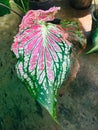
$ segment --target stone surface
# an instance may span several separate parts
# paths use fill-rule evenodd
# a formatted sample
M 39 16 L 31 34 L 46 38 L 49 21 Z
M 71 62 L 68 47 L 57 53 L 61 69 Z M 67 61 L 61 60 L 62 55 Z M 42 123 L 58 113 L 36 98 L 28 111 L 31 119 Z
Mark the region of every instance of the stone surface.
M 75 80 L 67 87 L 63 96 L 62 97 L 58 97 L 58 101 L 57 112 L 59 123 L 58 125 L 54 123 L 47 111 L 42 108 L 38 103 L 34 101 L 32 97 L 30 96 L 25 87 L 20 81 L 17 77 L 15 69 L 16 59 L 14 55 L 11 51 L 10 49 L 13 41 L 13 37 L 17 32 L 18 26 L 20 22 L 21 19 L 17 16 L 14 15 L 16 14 L 11 14 L 12 16 L 8 15 L 5 19 L 4 17 L 0 17 L 0 130 L 98 130 L 98 53 L 94 54 L 88 55 L 85 54 L 86 50 L 90 47 L 90 43 L 88 43 L 87 49 L 82 53 L 79 59 L 80 63 L 80 69 Z M 67 17 L 73 18 L 75 17 L 80 18 L 81 16 L 85 17 L 88 13 L 88 11 L 79 11 L 72 9 L 69 5 L 67 0 L 55 0 L 55 4 L 59 6 L 62 6 L 61 10 L 57 16 L 57 17 L 62 18 L 69 18 Z

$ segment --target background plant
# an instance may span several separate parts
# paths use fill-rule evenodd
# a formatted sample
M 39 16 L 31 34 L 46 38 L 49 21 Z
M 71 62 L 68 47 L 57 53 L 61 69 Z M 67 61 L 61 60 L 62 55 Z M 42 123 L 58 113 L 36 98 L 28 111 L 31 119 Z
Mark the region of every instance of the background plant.
M 17 12 L 16 11 L 11 9 L 10 2 L 15 2 L 16 4 L 22 12 L 26 13 L 29 9 L 29 0 L 0 0 L 0 16 L 2 16 L 6 14 L 10 13 L 11 10 L 17 14 Z
M 96 1 L 94 0 L 94 8 L 93 6 L 94 9 L 92 11 L 92 24 L 91 37 L 92 42 L 91 40 L 92 43 L 92 46 L 88 52 L 86 53 L 89 54 L 94 52 L 98 52 L 98 9 L 96 3 Z

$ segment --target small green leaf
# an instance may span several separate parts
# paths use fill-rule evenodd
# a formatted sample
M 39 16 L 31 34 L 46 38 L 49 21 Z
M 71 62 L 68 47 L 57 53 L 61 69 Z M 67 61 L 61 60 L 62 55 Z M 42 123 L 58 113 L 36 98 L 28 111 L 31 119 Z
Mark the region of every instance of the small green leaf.
M 11 7 L 10 6 L 9 0 L 0 0 L 0 16 L 2 16 L 6 14 L 9 14 L 10 12 L 10 10 L 6 7 L 5 6 Z

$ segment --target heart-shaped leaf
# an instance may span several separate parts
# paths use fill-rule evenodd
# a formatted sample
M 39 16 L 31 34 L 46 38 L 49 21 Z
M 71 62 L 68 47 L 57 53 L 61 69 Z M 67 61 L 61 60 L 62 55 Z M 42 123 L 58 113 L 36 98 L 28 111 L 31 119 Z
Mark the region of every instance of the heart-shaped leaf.
M 47 23 L 42 21 L 40 21 L 37 23 L 33 23 L 33 20 L 32 22 L 32 26 L 29 27 L 24 29 L 21 29 L 22 25 L 20 26 L 20 30 L 18 34 L 17 34 L 15 38 L 15 42 L 12 46 L 12 49 L 18 59 L 18 62 L 16 66 L 18 76 L 25 84 L 27 88 L 31 94 L 40 104 L 46 108 L 55 121 L 56 121 L 56 112 L 57 96 L 57 92 L 58 90 L 61 86 L 63 82 L 67 77 L 70 69 L 70 60 L 71 44 L 67 41 L 66 37 L 68 35 L 63 33 L 65 32 L 58 26 L 51 23 Z

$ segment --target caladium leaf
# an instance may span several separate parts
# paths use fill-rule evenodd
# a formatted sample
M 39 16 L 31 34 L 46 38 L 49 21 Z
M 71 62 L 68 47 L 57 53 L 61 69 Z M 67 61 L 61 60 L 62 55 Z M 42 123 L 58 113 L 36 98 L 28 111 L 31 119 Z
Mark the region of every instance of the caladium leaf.
M 60 24 L 63 28 L 65 31 L 65 32 L 69 34 L 68 36 L 68 40 L 72 43 L 73 43 L 73 48 L 75 49 L 75 53 L 78 54 L 80 51 L 81 53 L 81 50 L 85 49 L 86 45 L 87 41 L 86 43 L 86 38 L 83 32 L 83 29 L 81 28 L 83 28 L 81 24 L 80 24 L 78 20 L 75 19 L 71 20 L 72 19 L 68 19 L 66 20 L 62 20 Z
M 16 36 L 15 38 L 15 42 L 12 46 L 12 49 L 18 59 L 18 63 L 16 65 L 17 72 L 18 76 L 25 84 L 30 93 L 40 104 L 46 108 L 55 121 L 56 121 L 56 112 L 57 96 L 57 92 L 58 90 L 61 86 L 63 82 L 67 77 L 70 69 L 70 59 L 71 45 L 67 40 L 67 34 L 65 34 L 63 30 L 58 26 L 51 23 L 47 23 L 40 19 L 40 21 L 35 23 L 32 20 L 32 24 L 30 21 L 30 26 L 24 22 L 24 18 L 21 24 L 19 32 Z M 22 26 L 22 23 L 26 25 L 26 29 L 25 26 Z M 36 14 L 38 14 L 38 11 L 36 11 Z M 27 14 L 27 15 L 31 12 L 28 12 Z M 45 14 L 47 13 L 46 11 Z M 31 19 L 31 14 L 30 17 Z
M 10 12 L 10 11 L 6 6 L 10 7 L 10 5 L 9 0 L 0 0 L 0 16 L 2 16 L 6 14 L 9 14 Z

